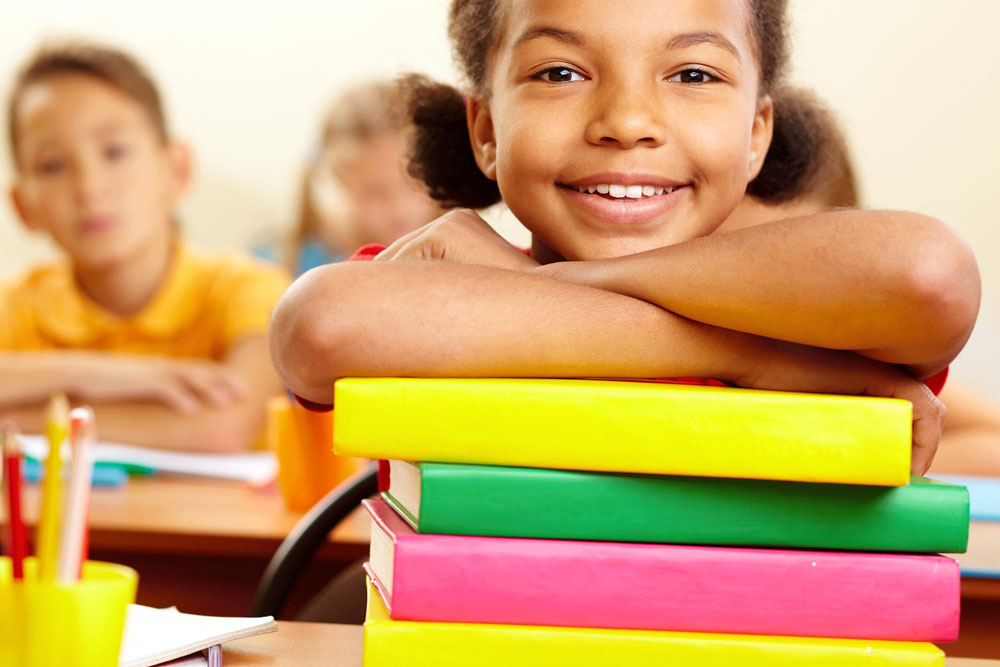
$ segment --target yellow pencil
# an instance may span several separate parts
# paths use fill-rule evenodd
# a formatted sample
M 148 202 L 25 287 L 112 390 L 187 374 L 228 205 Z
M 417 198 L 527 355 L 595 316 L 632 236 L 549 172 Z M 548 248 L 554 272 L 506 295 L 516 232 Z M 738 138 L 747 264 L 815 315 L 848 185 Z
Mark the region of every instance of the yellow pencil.
M 58 545 L 60 529 L 60 517 L 62 509 L 61 448 L 69 433 L 69 404 L 64 394 L 57 394 L 52 397 L 46 416 L 46 434 L 49 446 L 49 451 L 45 465 L 42 505 L 37 538 L 39 566 L 39 578 L 43 580 L 55 580 L 58 555 Z

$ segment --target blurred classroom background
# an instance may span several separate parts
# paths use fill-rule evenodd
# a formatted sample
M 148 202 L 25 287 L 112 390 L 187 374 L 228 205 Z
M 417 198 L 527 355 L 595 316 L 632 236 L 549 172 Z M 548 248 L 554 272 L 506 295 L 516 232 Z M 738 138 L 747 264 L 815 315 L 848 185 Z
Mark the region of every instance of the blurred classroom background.
M 186 234 L 195 244 L 211 248 L 248 248 L 262 232 L 286 227 L 294 221 L 301 168 L 317 139 L 323 113 L 337 93 L 350 85 L 415 69 L 450 82 L 456 80 L 445 33 L 448 0 L 370 0 L 366 3 L 289 0 L 282 2 L 220 0 L 207 3 L 190 0 L 135 3 L 122 0 L 43 0 L 31 3 L 7 3 L 0 49 L 0 86 L 6 93 L 18 65 L 46 38 L 81 37 L 100 40 L 129 50 L 148 66 L 164 94 L 174 134 L 194 146 L 196 161 L 194 186 L 181 208 Z M 792 0 L 793 80 L 816 90 L 841 116 L 857 164 L 864 201 L 868 207 L 909 209 L 938 217 L 957 229 L 975 249 L 983 276 L 983 306 L 974 338 L 953 367 L 954 376 L 1000 402 L 1000 359 L 992 347 L 1000 332 L 1000 230 L 993 198 L 1000 145 L 1000 89 L 992 83 L 1000 77 L 1000 41 L 995 39 L 995 26 L 1000 24 L 1000 4 L 989 0 L 842 0 L 835 2 Z M 0 273 L 7 275 L 53 252 L 48 243 L 25 234 L 8 205 L 0 205 Z M 500 218 L 501 233 L 521 242 L 527 235 L 510 216 Z M 6 141 L 0 149 L 0 182 L 9 183 L 12 176 Z

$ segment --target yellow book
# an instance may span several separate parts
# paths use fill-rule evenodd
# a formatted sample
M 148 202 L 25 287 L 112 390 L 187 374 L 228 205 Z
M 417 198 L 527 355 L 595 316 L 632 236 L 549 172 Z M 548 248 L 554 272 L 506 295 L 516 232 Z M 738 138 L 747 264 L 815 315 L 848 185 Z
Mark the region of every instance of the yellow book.
M 391 620 L 373 586 L 369 580 L 367 613 L 364 628 L 364 667 L 439 667 L 475 665 L 479 667 L 550 667 L 554 665 L 572 665 L 576 667 L 605 667 L 609 665 L 696 665 L 700 667 L 836 667 L 855 663 L 871 667 L 944 666 L 944 653 L 931 643 L 857 640 L 754 635 L 741 635 L 540 626 L 527 626 L 401 621 Z
M 345 378 L 335 383 L 335 449 L 338 454 L 371 458 L 583 470 L 899 486 L 909 481 L 912 405 L 900 399 L 798 393 L 642 382 L 543 379 Z

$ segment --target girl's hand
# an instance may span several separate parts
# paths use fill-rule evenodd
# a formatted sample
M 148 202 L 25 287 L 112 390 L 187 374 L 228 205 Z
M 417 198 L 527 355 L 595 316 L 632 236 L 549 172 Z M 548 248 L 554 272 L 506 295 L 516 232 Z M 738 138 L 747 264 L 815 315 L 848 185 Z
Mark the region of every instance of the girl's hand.
M 192 414 L 207 406 L 218 407 L 231 404 L 243 397 L 247 390 L 245 382 L 231 370 L 219 363 L 197 360 L 182 360 L 160 357 L 115 357 L 108 358 L 92 357 L 81 365 L 75 365 L 77 379 L 69 378 L 68 392 L 77 400 L 95 403 L 118 401 L 148 401 L 160 403 L 179 413 Z
M 923 383 L 914 379 L 894 365 L 877 362 L 850 352 L 823 349 L 773 340 L 773 353 L 757 360 L 745 374 L 735 380 L 741 386 L 763 389 L 888 397 L 908 400 L 913 406 L 912 450 L 911 469 L 912 474 L 922 475 L 928 470 L 935 454 L 946 414 L 945 407 Z
M 376 257 L 374 261 L 427 260 L 444 260 L 518 271 L 523 271 L 539 265 L 523 252 L 506 241 L 475 212 L 468 209 L 457 209 L 400 238 Z

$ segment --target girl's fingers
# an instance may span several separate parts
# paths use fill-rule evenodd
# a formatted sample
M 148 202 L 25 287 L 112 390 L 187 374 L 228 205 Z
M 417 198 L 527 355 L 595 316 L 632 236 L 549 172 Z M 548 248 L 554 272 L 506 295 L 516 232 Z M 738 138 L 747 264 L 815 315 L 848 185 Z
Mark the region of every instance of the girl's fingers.
M 922 476 L 929 468 L 937 450 L 946 410 L 944 406 L 922 382 L 908 380 L 899 385 L 893 396 L 911 401 L 913 408 L 911 473 Z

